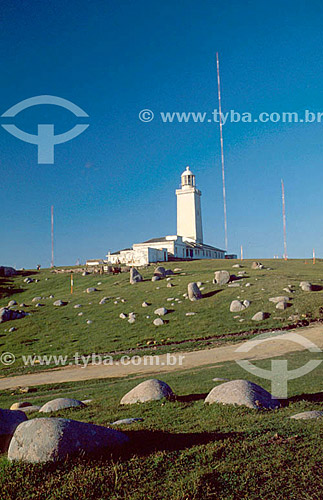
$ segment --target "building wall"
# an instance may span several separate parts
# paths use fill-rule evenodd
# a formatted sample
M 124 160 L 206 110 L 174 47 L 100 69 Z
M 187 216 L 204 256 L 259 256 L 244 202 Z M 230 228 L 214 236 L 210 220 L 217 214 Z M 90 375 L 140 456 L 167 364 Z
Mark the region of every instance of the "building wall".
M 166 248 L 160 249 L 153 248 L 146 246 L 142 246 L 137 245 L 133 250 L 129 250 L 123 251 L 118 254 L 109 255 L 108 260 L 113 264 L 118 264 L 118 263 L 127 265 L 142 266 L 155 262 L 162 262 L 168 260 L 168 253 Z

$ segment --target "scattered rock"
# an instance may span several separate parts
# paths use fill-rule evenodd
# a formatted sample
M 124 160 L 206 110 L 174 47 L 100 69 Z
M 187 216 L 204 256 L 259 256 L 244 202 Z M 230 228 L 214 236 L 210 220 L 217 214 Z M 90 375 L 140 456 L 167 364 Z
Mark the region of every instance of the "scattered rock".
M 288 307 L 288 303 L 284 301 L 280 301 L 282 302 L 278 302 L 276 305 L 276 309 L 283 310 L 284 310 Z
M 165 270 L 165 272 L 166 276 L 170 276 L 174 275 L 174 272 L 170 269 L 169 269 Z
M 167 287 L 169 288 L 174 287 L 174 283 L 173 285 L 170 281 L 168 284 L 167 282 Z
M 234 268 L 241 268 L 244 267 L 239 264 L 235 264 L 231 267 Z
M 91 293 L 99 291 L 94 287 L 90 287 L 86 289 L 86 293 L 90 294 Z
M 294 415 L 289 418 L 294 419 L 299 419 L 303 420 L 310 419 L 315 419 L 322 418 L 323 416 L 323 411 L 317 411 L 313 410 L 315 411 L 307 411 L 300 413 Z
M 104 297 L 99 301 L 99 305 L 103 305 L 107 303 L 109 299 L 109 297 Z
M 223 285 L 228 283 L 230 280 L 230 274 L 228 271 L 224 270 L 220 271 L 216 271 L 214 274 L 214 282 L 219 285 Z
M 164 322 L 162 318 L 156 318 L 155 320 L 154 318 L 153 324 L 156 326 L 161 326 L 165 323 Z
M 204 403 L 211 403 L 234 404 L 240 406 L 246 406 L 255 409 L 274 409 L 279 408 L 280 404 L 272 395 L 260 386 L 247 380 L 233 380 L 220 385 L 212 389 L 206 398 Z
M 64 306 L 67 305 L 67 302 L 65 302 L 61 300 L 55 300 L 57 301 L 53 302 L 53 306 L 58 307 Z
M 188 297 L 190 301 L 194 301 L 198 300 L 202 298 L 202 295 L 197 283 L 193 282 L 188 284 Z
M 11 302 L 10 300 L 7 307 L 9 308 L 14 306 L 18 304 L 17 303 L 15 300 L 11 300 Z
M 118 420 L 110 424 L 111 425 L 128 425 L 133 423 L 140 422 L 144 420 L 143 418 L 128 418 L 124 419 Z
M 155 276 L 159 276 L 161 278 L 165 278 L 166 276 L 166 271 L 164 267 L 160 266 L 159 266 L 155 269 L 154 274 Z
M 187 311 L 186 316 L 192 316 L 196 314 L 195 312 L 188 312 Z
M 39 296 L 35 297 L 32 299 L 32 302 L 38 302 L 43 298 Z
M 302 290 L 308 292 L 313 291 L 313 286 L 310 282 L 306 281 L 302 282 L 301 282 L 299 286 L 300 286 Z
M 154 312 L 154 314 L 161 316 L 167 315 L 168 311 L 166 308 L 162 307 L 157 309 Z
M 253 321 L 262 321 L 268 318 L 269 317 L 268 313 L 267 313 L 260 311 L 261 312 L 257 312 L 252 318 Z
M 127 317 L 128 316 L 124 313 L 122 313 L 118 316 L 122 319 L 126 319 Z
M 258 262 L 253 262 L 251 266 L 251 269 L 264 269 L 264 265 L 262 263 Z
M 160 400 L 164 398 L 173 398 L 173 392 L 171 388 L 164 382 L 157 379 L 150 379 L 141 383 L 135 387 L 130 391 L 121 399 L 120 404 L 133 404 L 139 402 L 143 402 Z
M 159 281 L 161 279 L 160 276 L 153 276 L 151 280 L 152 282 Z
M 18 402 L 14 403 L 11 405 L 10 410 L 18 410 L 25 407 L 31 406 L 33 405 L 29 402 L 24 401 L 22 402 Z
M 135 267 L 132 267 L 130 271 L 130 284 L 134 284 L 138 282 L 142 282 L 143 280 L 142 276 L 139 272 Z
M 47 413 L 73 407 L 84 407 L 85 405 L 80 401 L 75 399 L 67 398 L 58 398 L 48 402 L 41 407 L 40 412 Z
M 288 302 L 290 300 L 288 296 L 276 296 L 278 297 L 273 297 L 269 298 L 269 301 L 275 303 L 284 302 Z
M 242 311 L 247 308 L 246 307 L 243 303 L 238 300 L 233 300 L 230 305 L 230 312 L 238 312 Z
M 74 308 L 77 309 L 77 308 L 81 308 L 83 306 L 81 304 L 78 304 L 74 305 Z
M 23 311 L 20 311 L 14 310 L 4 307 L 5 308 L 0 308 L 0 323 L 13 320 L 18 319 L 24 318 L 28 314 Z
M 26 462 L 35 463 L 55 462 L 65 460 L 80 455 L 83 457 L 110 452 L 117 447 L 124 446 L 128 441 L 127 436 L 119 431 L 100 426 L 68 419 L 60 418 L 36 418 L 22 423 L 16 430 L 8 451 L 8 457 L 10 461 L 20 460 Z
M 142 307 L 149 307 L 150 304 L 145 301 L 142 303 Z
M 93 321 L 92 320 L 88 320 L 85 322 L 89 325 L 93 323 Z

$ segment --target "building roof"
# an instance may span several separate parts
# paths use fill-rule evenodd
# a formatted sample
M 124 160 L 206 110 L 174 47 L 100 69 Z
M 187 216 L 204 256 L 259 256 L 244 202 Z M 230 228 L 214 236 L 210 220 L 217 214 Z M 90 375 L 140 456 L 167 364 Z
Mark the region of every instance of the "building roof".
M 110 255 L 116 255 L 120 253 L 125 251 L 129 251 L 133 249 L 131 248 L 127 248 L 114 252 L 110 252 Z
M 166 237 L 162 237 L 158 238 L 153 238 L 143 242 L 144 243 L 152 243 L 164 241 L 167 241 Z

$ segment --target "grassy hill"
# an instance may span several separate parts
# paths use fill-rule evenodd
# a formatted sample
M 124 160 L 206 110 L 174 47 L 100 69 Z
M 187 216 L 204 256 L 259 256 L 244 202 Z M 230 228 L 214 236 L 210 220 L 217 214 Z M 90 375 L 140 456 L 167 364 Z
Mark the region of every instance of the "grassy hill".
M 294 315 L 304 322 L 322 318 L 323 292 L 319 290 L 323 284 L 323 261 L 318 261 L 315 265 L 299 260 L 282 261 L 276 260 L 262 260 L 267 269 L 251 270 L 251 261 L 244 261 L 240 270 L 231 267 L 239 261 L 216 260 L 170 263 L 166 267 L 182 269 L 172 277 L 173 288 L 167 288 L 167 281 L 150 282 L 155 266 L 141 270 L 145 281 L 130 286 L 128 272 L 117 275 L 74 275 L 74 294 L 70 295 L 70 274 L 54 274 L 49 270 L 27 272 L 35 281 L 29 284 L 24 283 L 25 274 L 11 278 L 0 278 L 0 307 L 7 305 L 9 300 L 16 300 L 18 304 L 26 303 L 24 310 L 31 314 L 23 319 L 0 324 L 0 345 L 2 352 L 11 351 L 17 358 L 15 365 L 0 367 L 3 374 L 26 372 L 27 368 L 22 367 L 21 355 L 36 354 L 59 354 L 73 356 L 76 351 L 81 354 L 100 353 L 115 353 L 119 355 L 130 350 L 134 353 L 146 348 L 148 352 L 160 353 L 167 351 L 186 349 L 196 349 L 217 343 L 245 339 L 258 329 L 281 328 L 295 323 L 295 318 L 287 319 Z M 247 272 L 237 288 L 212 284 L 215 270 L 227 269 L 232 275 L 242 270 Z M 289 285 L 294 286 L 295 293 L 291 294 L 291 307 L 284 311 L 278 311 L 268 299 L 273 296 L 287 294 L 282 289 Z M 191 302 L 184 299 L 183 295 L 187 290 L 187 283 L 200 280 L 204 287 L 202 300 Z M 251 300 L 251 307 L 237 314 L 229 312 L 230 302 L 238 298 Z M 172 311 L 163 318 L 168 322 L 160 327 L 153 326 L 154 310 L 163 306 Z M 307 279 L 318 286 L 318 292 L 303 292 L 299 287 L 299 282 Z M 271 317 L 260 323 L 255 323 L 250 318 L 260 310 L 268 312 Z M 122 313 L 136 312 L 136 320 L 133 325 L 118 317 Z M 58 299 L 69 302 L 65 307 L 54 307 L 53 302 Z M 32 299 L 38 296 L 43 298 L 39 300 L 43 307 L 36 307 Z M 89 287 L 96 287 L 99 291 L 89 294 L 84 292 Z M 99 305 L 100 298 L 110 297 L 106 304 Z M 150 306 L 144 309 L 141 305 L 143 301 L 150 302 Z M 195 312 L 195 316 L 186 316 L 186 312 Z M 81 309 L 73 309 L 76 304 L 82 304 Z M 16 328 L 14 332 L 7 332 L 12 327 Z M 93 324 L 85 323 L 89 319 Z

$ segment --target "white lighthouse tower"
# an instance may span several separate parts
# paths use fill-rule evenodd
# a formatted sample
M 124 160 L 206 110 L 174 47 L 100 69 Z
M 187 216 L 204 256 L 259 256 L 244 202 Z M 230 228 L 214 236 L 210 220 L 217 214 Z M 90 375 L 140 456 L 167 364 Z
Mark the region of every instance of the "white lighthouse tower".
M 196 188 L 195 181 L 195 175 L 191 172 L 189 167 L 186 167 L 186 169 L 181 176 L 181 188 L 176 190 L 177 202 L 177 235 L 183 237 L 183 239 L 191 240 L 197 243 L 203 244 L 202 218 L 201 211 L 201 191 Z

